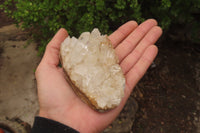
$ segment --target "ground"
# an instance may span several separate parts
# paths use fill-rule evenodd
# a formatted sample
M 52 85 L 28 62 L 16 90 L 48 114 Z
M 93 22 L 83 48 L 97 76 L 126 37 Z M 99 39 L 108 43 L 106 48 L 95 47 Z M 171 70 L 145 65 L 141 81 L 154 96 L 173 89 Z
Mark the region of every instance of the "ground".
M 200 133 L 200 49 L 199 51 L 200 44 L 195 44 L 185 40 L 179 39 L 175 39 L 172 37 L 164 37 L 157 44 L 159 48 L 159 53 L 155 61 L 143 78 L 135 88 L 124 109 L 119 116 L 104 132 L 113 133 L 183 133 Z M 30 125 L 32 125 L 34 116 L 37 114 L 38 108 L 35 77 L 34 76 L 34 71 L 39 62 L 41 57 L 37 56 L 36 43 L 31 43 L 27 46 L 27 39 L 28 41 L 27 33 L 16 28 L 12 20 L 9 19 L 0 11 L 0 89 L 0 123 L 7 124 L 16 130 L 21 131 L 22 129 L 16 129 L 15 126 L 22 127 L 24 133 L 29 132 L 30 128 Z
M 199 120 L 200 116 L 199 112 L 200 92 L 200 84 L 199 80 L 200 76 L 200 53 L 191 47 L 192 44 L 185 44 L 182 42 L 173 42 L 168 39 L 167 43 L 162 43 L 160 49 L 160 53 L 155 61 L 156 67 L 148 71 L 148 72 L 140 82 L 135 90 L 136 94 L 138 92 L 142 94 L 136 96 L 139 105 L 139 109 L 136 115 L 136 119 L 133 126 L 133 131 L 137 133 L 143 132 L 154 133 L 200 133 L 199 125 L 200 126 Z
M 37 55 L 36 44 L 31 42 L 28 46 L 27 39 L 27 33 L 20 30 L 16 28 L 15 24 L 10 20 L 1 12 L 0 20 L 0 129 L 4 123 L 4 126 L 9 126 L 18 133 L 26 133 L 30 130 L 30 126 L 33 123 L 34 117 L 37 113 L 38 109 L 37 95 L 36 90 L 36 83 L 34 73 L 36 67 L 40 59 Z

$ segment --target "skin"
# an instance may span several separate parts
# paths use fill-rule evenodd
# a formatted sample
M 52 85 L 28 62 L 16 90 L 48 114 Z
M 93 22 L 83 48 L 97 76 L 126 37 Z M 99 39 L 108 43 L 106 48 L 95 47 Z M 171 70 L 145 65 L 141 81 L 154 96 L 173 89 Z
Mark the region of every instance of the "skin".
M 67 31 L 64 28 L 60 29 L 47 46 L 45 53 L 36 71 L 37 86 L 38 90 L 39 103 L 40 107 L 39 116 L 54 120 L 69 126 L 81 132 L 86 133 L 100 132 L 104 129 L 117 117 L 124 106 L 133 89 L 140 79 L 141 79 L 156 56 L 158 52 L 157 48 L 154 44 L 162 34 L 162 30 L 157 24 L 156 20 L 150 19 L 139 25 L 134 21 L 130 21 L 119 27 L 116 31 L 112 33 L 109 37 L 119 59 L 121 67 L 126 79 L 125 95 L 121 102 L 119 106 L 114 109 L 104 113 L 100 113 L 93 110 L 87 105 L 80 100 L 66 81 L 63 69 L 58 66 L 59 62 L 59 55 L 60 45 L 68 35 Z

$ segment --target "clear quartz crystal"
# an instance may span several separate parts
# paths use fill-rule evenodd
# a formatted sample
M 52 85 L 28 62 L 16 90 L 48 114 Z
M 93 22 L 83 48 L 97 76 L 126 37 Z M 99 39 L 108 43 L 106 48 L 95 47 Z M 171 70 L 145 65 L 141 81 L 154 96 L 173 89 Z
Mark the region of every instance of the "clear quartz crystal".
M 82 33 L 78 39 L 74 38 L 67 37 L 61 45 L 61 55 L 63 67 L 74 84 L 88 99 L 92 99 L 94 101 L 94 106 L 98 109 L 108 109 L 113 108 L 119 105 L 124 95 L 125 79 L 123 74 L 121 68 L 118 63 L 118 59 L 115 54 L 115 52 L 107 36 L 105 35 L 101 35 L 98 29 L 95 28 L 91 33 L 87 32 Z

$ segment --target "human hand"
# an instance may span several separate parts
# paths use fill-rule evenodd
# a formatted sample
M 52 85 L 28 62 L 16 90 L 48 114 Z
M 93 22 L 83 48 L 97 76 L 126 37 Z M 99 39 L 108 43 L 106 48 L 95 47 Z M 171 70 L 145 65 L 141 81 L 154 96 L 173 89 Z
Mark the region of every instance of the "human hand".
M 110 124 L 117 116 L 120 112 L 124 106 L 133 89 L 138 82 L 142 77 L 156 56 L 158 51 L 156 46 L 154 44 L 162 34 L 161 28 L 157 26 L 157 22 L 153 19 L 149 19 L 138 26 L 135 21 L 130 21 L 123 25 L 113 33 L 109 37 L 119 59 L 121 67 L 126 79 L 125 95 L 121 102 L 119 106 L 107 112 L 103 113 L 96 112 L 87 105 L 80 100 L 73 91 L 65 79 L 65 75 L 62 68 L 59 67 L 59 57 L 60 45 L 68 35 L 67 31 L 64 29 L 60 29 L 47 46 L 44 56 L 36 71 L 36 75 L 38 91 L 39 103 L 40 107 L 39 116 L 54 120 L 69 126 L 81 132 L 100 132 Z

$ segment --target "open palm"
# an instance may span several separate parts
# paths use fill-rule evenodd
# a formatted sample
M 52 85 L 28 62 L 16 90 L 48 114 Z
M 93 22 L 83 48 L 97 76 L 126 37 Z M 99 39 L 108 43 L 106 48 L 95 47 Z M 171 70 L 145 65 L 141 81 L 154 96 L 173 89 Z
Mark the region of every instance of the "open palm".
M 158 51 L 156 46 L 154 44 L 158 39 L 162 33 L 161 28 L 157 26 L 157 22 L 153 19 L 149 19 L 138 26 L 135 21 L 130 21 L 123 25 L 114 32 L 109 37 L 119 59 L 121 67 L 126 79 L 125 95 L 120 105 L 116 108 L 110 111 L 104 113 L 100 113 L 93 110 L 79 99 L 66 81 L 63 69 L 58 66 L 59 62 L 59 52 L 61 43 L 68 35 L 66 29 L 60 29 L 51 41 L 47 46 L 44 56 L 36 71 L 36 75 L 40 108 L 39 116 L 51 119 L 59 122 L 69 126 L 81 132 L 97 132 L 101 131 L 109 125 L 117 116 L 120 112 L 124 106 L 134 87 L 142 77 L 156 56 Z

